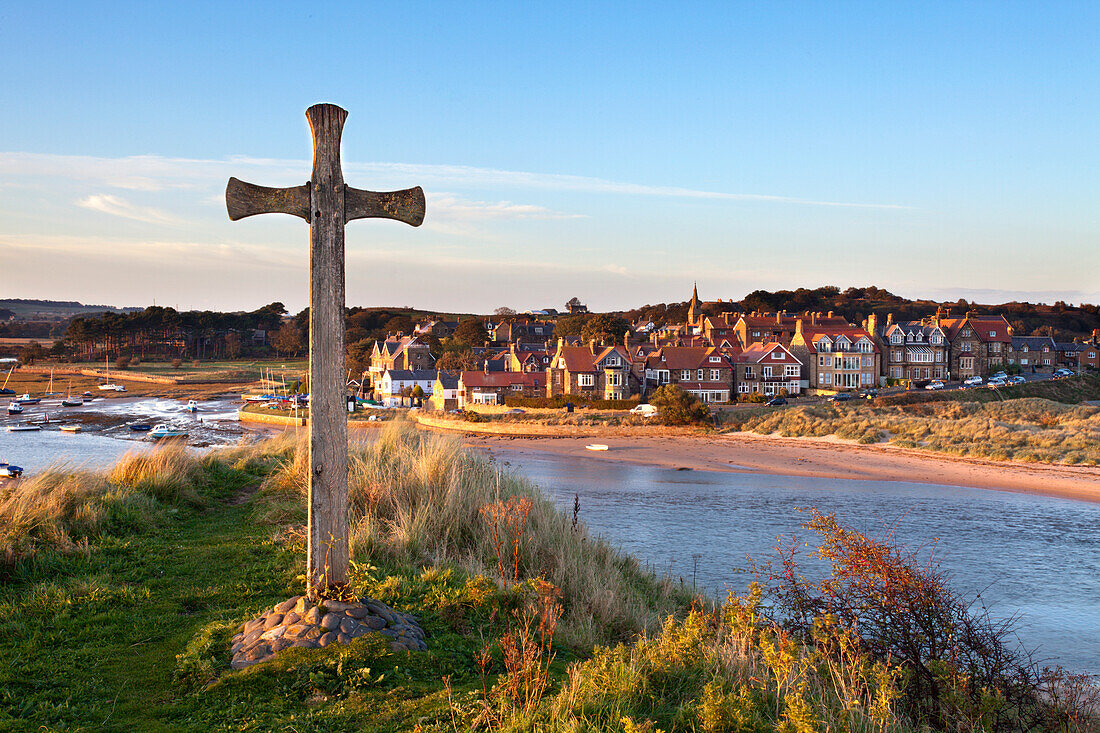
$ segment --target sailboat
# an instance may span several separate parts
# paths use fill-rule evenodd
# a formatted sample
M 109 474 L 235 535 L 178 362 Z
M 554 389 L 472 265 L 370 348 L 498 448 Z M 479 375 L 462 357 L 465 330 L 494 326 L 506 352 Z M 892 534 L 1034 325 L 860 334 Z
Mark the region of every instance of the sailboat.
M 74 399 L 71 395 L 71 380 L 70 378 L 67 397 L 62 400 L 61 405 L 64 407 L 77 407 L 83 405 L 83 399 L 79 397 Z
M 13 371 L 15 367 L 14 364 L 10 369 L 4 381 L 3 387 L 0 387 L 0 395 L 14 395 L 15 393 L 14 389 L 7 388 L 7 384 Z
M 53 369 L 51 368 L 49 381 L 46 393 L 44 393 L 44 396 L 49 397 L 59 396 L 59 393 L 53 392 Z
M 120 385 L 110 383 L 109 368 L 109 356 L 107 356 L 105 360 L 106 372 L 106 383 L 98 386 L 98 390 L 120 392 L 125 391 L 125 387 Z

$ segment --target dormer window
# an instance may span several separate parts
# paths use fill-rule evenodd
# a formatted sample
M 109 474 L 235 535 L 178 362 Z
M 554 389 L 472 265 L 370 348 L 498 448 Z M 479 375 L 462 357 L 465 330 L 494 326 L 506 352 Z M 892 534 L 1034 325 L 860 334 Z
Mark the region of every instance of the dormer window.
M 996 337 L 996 331 L 991 330 L 988 332 L 990 338 Z
M 721 359 L 720 357 L 716 356 L 710 356 L 709 358 L 709 362 L 712 363 L 720 363 Z
M 891 335 L 891 343 L 898 344 L 902 343 L 903 339 L 902 335 L 896 331 L 895 333 Z

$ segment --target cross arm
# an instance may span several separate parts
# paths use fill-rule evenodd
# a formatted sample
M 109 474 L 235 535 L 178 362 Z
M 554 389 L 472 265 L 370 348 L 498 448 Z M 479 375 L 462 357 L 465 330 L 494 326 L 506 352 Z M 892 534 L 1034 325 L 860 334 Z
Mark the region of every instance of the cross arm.
M 228 182 L 226 190 L 226 201 L 229 218 L 234 221 L 250 216 L 266 213 L 284 213 L 297 216 L 309 222 L 311 205 L 310 184 L 288 188 L 273 188 L 256 185 L 231 177 Z
M 366 218 L 384 218 L 397 220 L 417 227 L 423 222 L 425 215 L 425 199 L 421 187 L 391 192 L 376 192 L 356 189 L 349 186 L 345 192 L 345 221 Z

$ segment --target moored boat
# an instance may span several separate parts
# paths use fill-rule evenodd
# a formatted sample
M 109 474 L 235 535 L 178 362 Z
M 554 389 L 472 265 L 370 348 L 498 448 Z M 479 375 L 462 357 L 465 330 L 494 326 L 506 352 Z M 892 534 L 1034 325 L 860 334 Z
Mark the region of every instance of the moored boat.
M 148 423 L 135 423 L 129 425 L 129 430 L 136 432 L 146 432 L 151 430 L 153 426 Z
M 198 405 L 197 401 L 193 400 L 189 400 L 186 408 L 188 412 L 194 413 L 198 411 Z
M 21 467 L 7 463 L 0 462 L 0 477 L 17 478 L 21 477 L 24 469 Z
M 61 405 L 64 407 L 76 407 L 83 406 L 83 400 L 79 398 L 66 398 L 61 401 Z
M 34 397 L 32 398 L 29 393 L 25 393 L 19 397 L 14 399 L 13 402 L 23 405 L 32 405 L 37 404 L 41 402 L 41 398 Z
M 75 433 L 80 431 L 81 426 L 77 424 L 69 424 L 63 425 L 59 429 L 63 432 Z
M 170 426 L 165 424 L 157 424 L 150 432 L 150 437 L 157 439 L 180 437 L 188 437 L 188 432 Z
M 26 424 L 22 425 L 14 425 L 7 427 L 7 432 L 23 432 L 40 431 L 41 427 L 37 425 Z
M 586 449 L 594 451 L 605 451 L 609 450 L 609 446 L 605 444 L 589 444 L 585 446 Z
M 24 410 L 22 405 L 12 400 L 7 407 L 7 411 L 9 415 L 15 415 L 22 414 Z

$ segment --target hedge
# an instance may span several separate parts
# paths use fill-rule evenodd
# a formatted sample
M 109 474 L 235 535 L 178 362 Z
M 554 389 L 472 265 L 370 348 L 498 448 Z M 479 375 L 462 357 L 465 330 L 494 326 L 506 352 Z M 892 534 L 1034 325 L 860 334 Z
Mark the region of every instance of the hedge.
M 564 408 L 567 403 L 571 403 L 578 408 L 586 408 L 612 410 L 624 410 L 633 408 L 640 403 L 640 398 L 636 397 L 628 400 L 606 400 L 586 398 L 573 395 L 565 395 L 553 397 L 520 397 L 506 396 L 504 405 L 508 407 L 533 408 Z

